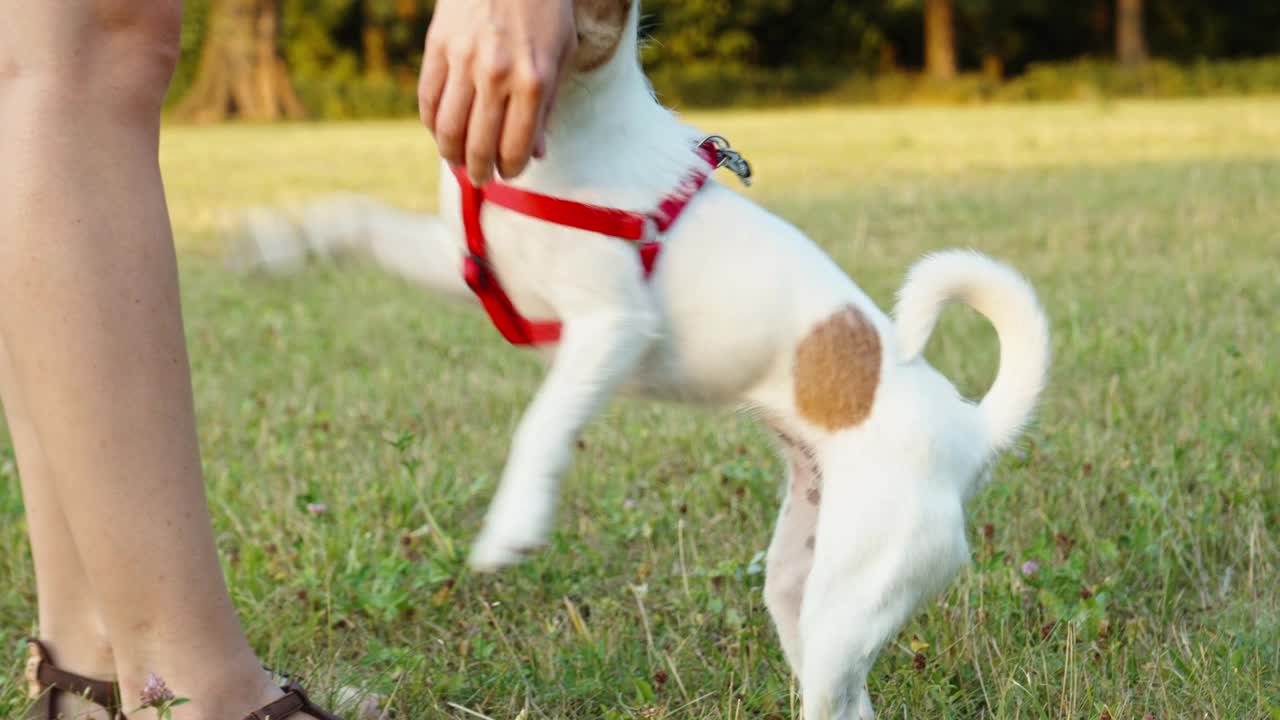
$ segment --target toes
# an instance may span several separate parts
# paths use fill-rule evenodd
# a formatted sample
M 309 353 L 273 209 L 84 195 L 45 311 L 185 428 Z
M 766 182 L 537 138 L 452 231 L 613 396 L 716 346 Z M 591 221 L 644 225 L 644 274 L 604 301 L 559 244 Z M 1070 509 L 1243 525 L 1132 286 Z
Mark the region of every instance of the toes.
M 375 693 L 370 693 L 357 688 L 345 686 L 338 689 L 337 696 L 339 706 L 353 713 L 353 720 L 390 720 L 393 716 L 387 696 Z

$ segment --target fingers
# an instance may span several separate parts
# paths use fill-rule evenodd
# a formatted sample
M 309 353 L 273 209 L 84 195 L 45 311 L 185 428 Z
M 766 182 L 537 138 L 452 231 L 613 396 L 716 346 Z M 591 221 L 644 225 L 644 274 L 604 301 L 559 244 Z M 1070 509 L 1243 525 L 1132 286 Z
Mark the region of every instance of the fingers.
M 462 165 L 466 160 L 465 156 L 468 127 L 475 90 L 468 73 L 464 69 L 451 64 L 436 116 L 434 130 L 441 157 L 452 165 Z
M 443 47 L 428 37 L 419 79 L 418 98 L 420 119 L 426 128 L 434 134 L 436 129 L 436 119 L 442 95 L 448 75 L 448 65 Z
M 559 56 L 547 62 L 543 67 L 555 68 L 547 77 L 548 81 L 539 99 L 539 107 L 537 111 L 537 121 L 532 152 L 533 157 L 541 159 L 546 154 L 546 129 L 558 95 L 560 80 L 565 77 L 577 48 L 577 40 L 571 32 Z
M 543 96 L 541 109 L 538 116 L 538 122 L 535 145 L 533 151 L 535 157 L 542 158 L 546 151 L 546 141 L 545 132 L 558 95 L 558 80 L 564 77 L 570 64 L 576 48 L 576 40 L 571 39 L 570 44 L 558 60 L 558 66 L 556 71 L 552 76 L 552 85 Z
M 488 182 L 492 177 L 507 108 L 507 100 L 500 95 L 486 92 L 478 96 L 472 111 L 466 140 L 466 162 L 468 175 L 472 183 L 478 186 Z
M 465 165 L 471 181 L 480 185 L 491 179 L 495 168 L 506 179 L 523 173 L 532 157 L 542 157 L 546 150 L 545 131 L 559 79 L 568 68 L 576 44 L 571 1 L 558 0 L 549 7 L 539 0 L 490 5 L 466 0 L 439 0 L 425 44 L 418 90 L 420 119 L 435 137 L 442 159 L 455 166 Z
M 522 70 L 514 81 L 509 109 L 502 132 L 498 169 L 503 178 L 515 177 L 524 170 L 534 149 L 535 137 L 542 131 L 539 123 L 540 105 L 547 92 L 547 77 L 529 62 L 528 69 Z
M 466 161 L 468 174 L 473 183 L 482 184 L 492 177 L 494 164 L 498 159 L 498 151 L 509 104 L 510 90 L 516 72 L 510 49 L 497 37 L 489 36 L 480 51 L 473 73 L 476 85 L 476 103 L 471 114 L 467 140 Z

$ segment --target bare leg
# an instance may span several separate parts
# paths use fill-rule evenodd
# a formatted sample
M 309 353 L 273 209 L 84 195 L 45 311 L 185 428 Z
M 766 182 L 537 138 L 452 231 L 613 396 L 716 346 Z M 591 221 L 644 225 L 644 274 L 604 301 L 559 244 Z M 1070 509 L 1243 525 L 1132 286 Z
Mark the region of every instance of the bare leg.
M 1 389 L 20 444 L 41 596 L 41 622 L 53 633 L 68 670 L 99 673 L 95 650 L 105 633 L 127 706 L 135 701 L 147 672 L 161 673 L 177 693 L 193 700 L 174 714 L 179 718 L 240 717 L 278 695 L 243 636 L 217 561 L 201 473 L 172 242 L 158 163 L 159 108 L 176 56 L 180 9 L 177 0 L 102 0 L 70 4 L 5 1 L 0 33 L 0 235 L 0 335 L 9 360 Z M 98 612 L 82 605 L 91 597 Z
M 0 342 L 0 392 L 3 396 L 7 423 L 16 453 L 22 485 L 26 518 L 30 530 L 31 548 L 36 571 L 39 623 L 42 641 L 60 667 L 76 674 L 96 679 L 110 680 L 115 678 L 115 666 L 105 627 L 95 602 L 85 591 L 88 581 L 54 488 L 47 460 L 24 407 L 20 390 L 14 379 L 5 347 Z M 91 714 L 92 704 L 63 695 L 58 710 L 68 717 L 105 718 L 105 713 Z

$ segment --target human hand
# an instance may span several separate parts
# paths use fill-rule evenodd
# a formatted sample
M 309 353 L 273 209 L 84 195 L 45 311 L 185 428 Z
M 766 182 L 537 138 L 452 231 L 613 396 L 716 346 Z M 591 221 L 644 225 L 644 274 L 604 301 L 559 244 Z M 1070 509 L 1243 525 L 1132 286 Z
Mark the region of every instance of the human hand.
M 435 138 L 442 158 L 455 166 L 465 164 L 470 181 L 480 185 L 492 178 L 495 165 L 501 177 L 512 178 L 524 170 L 531 158 L 545 154 L 545 125 L 557 87 L 577 45 L 572 0 L 438 0 L 426 39 L 418 92 L 420 117 Z

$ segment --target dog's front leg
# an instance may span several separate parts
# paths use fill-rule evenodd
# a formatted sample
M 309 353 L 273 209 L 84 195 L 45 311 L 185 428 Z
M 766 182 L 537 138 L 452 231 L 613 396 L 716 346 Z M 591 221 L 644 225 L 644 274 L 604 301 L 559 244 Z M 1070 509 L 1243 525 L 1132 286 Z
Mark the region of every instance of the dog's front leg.
M 655 336 L 657 320 L 648 303 L 634 303 L 628 306 L 598 309 L 586 315 L 565 320 L 561 341 L 546 379 L 519 424 L 498 491 L 490 507 L 470 559 L 472 566 L 481 570 L 493 570 L 516 563 L 546 542 L 555 508 L 558 481 L 568 468 L 578 433 L 633 370 Z

